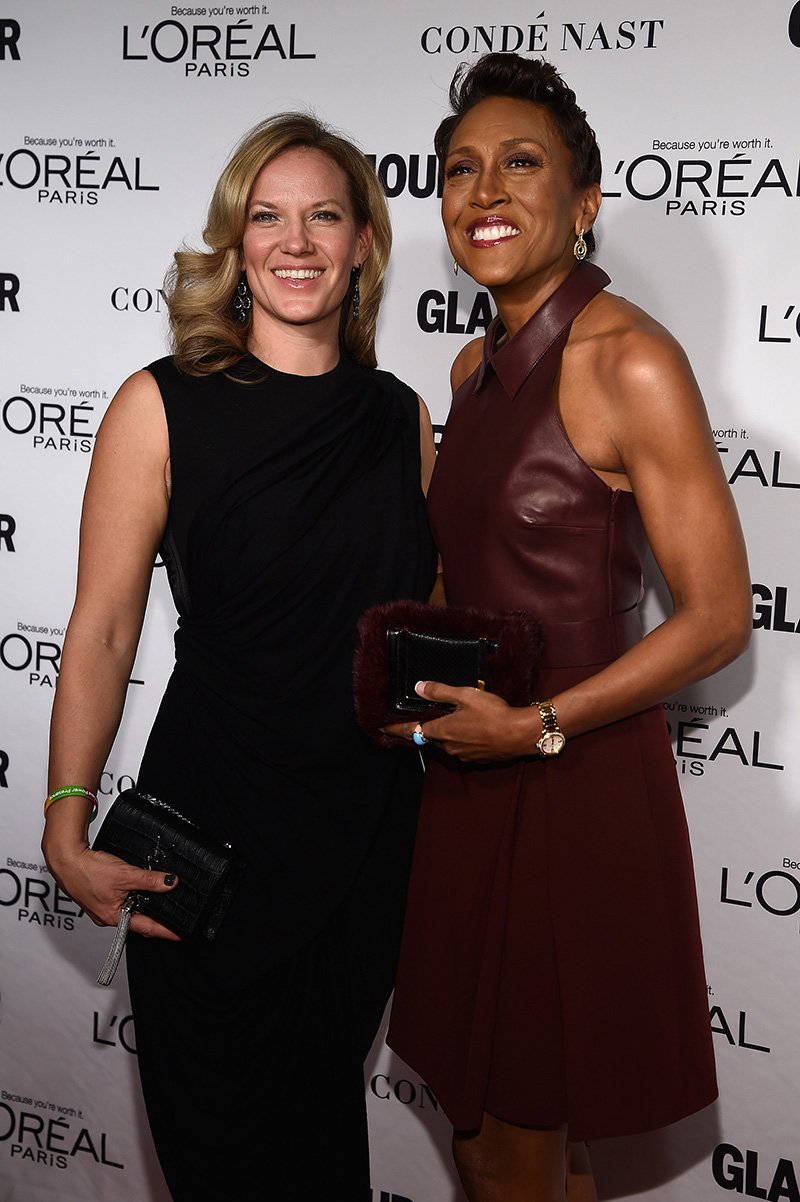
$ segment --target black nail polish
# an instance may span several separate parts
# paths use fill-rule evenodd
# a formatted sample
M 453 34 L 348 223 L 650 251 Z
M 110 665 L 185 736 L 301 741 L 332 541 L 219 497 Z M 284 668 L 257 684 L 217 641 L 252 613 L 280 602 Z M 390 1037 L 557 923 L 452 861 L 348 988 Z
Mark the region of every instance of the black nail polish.
M 170 873 L 164 876 L 164 883 L 166 886 L 170 886 L 174 884 L 176 879 L 175 875 Z

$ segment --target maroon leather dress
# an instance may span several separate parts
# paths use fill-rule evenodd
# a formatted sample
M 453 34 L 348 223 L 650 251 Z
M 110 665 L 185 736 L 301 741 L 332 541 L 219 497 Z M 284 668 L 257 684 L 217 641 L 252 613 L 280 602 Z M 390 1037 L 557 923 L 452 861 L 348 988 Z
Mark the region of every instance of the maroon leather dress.
M 631 1134 L 668 1124 L 711 1103 L 717 1094 L 691 853 L 680 792 L 662 708 L 658 706 L 570 740 L 561 757 L 469 766 L 434 751 L 429 760 L 389 1043 L 430 1085 L 457 1130 L 476 1130 L 485 1111 L 511 1123 L 543 1127 L 567 1124 L 574 1140 Z M 544 652 L 536 695 L 549 698 L 600 670 L 642 636 L 637 613 L 646 540 L 633 495 L 609 488 L 577 455 L 557 417 L 552 392 L 573 317 L 610 281 L 595 265 L 581 264 L 511 340 L 496 350 L 503 328 L 496 318 L 486 333 L 484 361 L 455 395 L 428 498 L 432 525 L 441 552 L 448 602 L 502 610 L 527 609 L 543 622 Z

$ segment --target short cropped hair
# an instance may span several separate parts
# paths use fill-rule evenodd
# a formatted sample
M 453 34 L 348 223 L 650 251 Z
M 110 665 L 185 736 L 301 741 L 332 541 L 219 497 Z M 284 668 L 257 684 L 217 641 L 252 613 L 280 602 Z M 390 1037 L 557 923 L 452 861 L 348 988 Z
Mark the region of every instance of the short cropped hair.
M 570 155 L 573 182 L 578 189 L 600 184 L 602 170 L 601 157 L 595 134 L 586 119 L 586 112 L 577 105 L 575 93 L 568 87 L 555 67 L 545 60 L 529 59 L 512 52 L 493 52 L 482 55 L 474 64 L 462 63 L 457 70 L 450 85 L 449 96 L 452 113 L 443 119 L 435 134 L 434 145 L 439 162 L 444 163 L 455 128 L 468 111 L 483 100 L 495 97 L 506 97 L 532 102 L 546 111 Z M 590 254 L 596 246 L 592 230 L 584 236 Z

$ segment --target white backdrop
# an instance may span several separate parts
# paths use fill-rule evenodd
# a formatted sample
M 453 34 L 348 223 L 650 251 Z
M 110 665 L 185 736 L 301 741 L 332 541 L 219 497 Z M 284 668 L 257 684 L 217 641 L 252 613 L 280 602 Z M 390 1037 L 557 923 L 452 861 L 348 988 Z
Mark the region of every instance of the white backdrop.
M 447 416 L 449 363 L 465 340 L 485 324 L 488 299 L 452 269 L 439 223 L 431 140 L 456 63 L 488 48 L 542 52 L 559 66 L 587 109 L 603 149 L 606 199 L 598 226 L 600 262 L 613 286 L 663 320 L 685 345 L 698 375 L 748 538 L 755 598 L 753 647 L 737 664 L 667 703 L 695 849 L 721 1091 L 719 1105 L 667 1131 L 593 1146 L 601 1197 L 712 1202 L 721 1191 L 798 1202 L 800 841 L 797 716 L 800 589 L 797 542 L 800 436 L 796 414 L 800 309 L 795 231 L 800 190 L 800 4 L 778 0 L 757 7 L 745 0 L 559 0 L 545 9 L 507 0 L 491 25 L 479 0 L 321 3 L 171 5 L 164 0 L 3 0 L 0 10 L 0 615 L 0 1057 L 0 1202 L 164 1202 L 166 1195 L 149 1145 L 135 1075 L 135 1040 L 123 973 L 109 991 L 92 984 L 110 939 L 54 887 L 39 853 L 47 726 L 62 639 L 73 596 L 79 508 L 94 432 L 122 378 L 164 352 L 165 315 L 159 287 L 173 251 L 184 240 L 197 243 L 214 181 L 239 134 L 269 112 L 311 106 L 375 155 L 391 197 L 395 245 L 379 341 L 380 360 L 425 396 L 438 424 Z M 461 1197 L 449 1167 L 447 1126 L 428 1087 L 378 1041 L 367 1070 L 375 1202 L 454 1202 Z M 171 661 L 172 605 L 158 569 L 123 726 L 103 778 L 103 801 L 130 782 Z M 663 586 L 654 577 L 647 606 L 652 623 L 661 614 Z

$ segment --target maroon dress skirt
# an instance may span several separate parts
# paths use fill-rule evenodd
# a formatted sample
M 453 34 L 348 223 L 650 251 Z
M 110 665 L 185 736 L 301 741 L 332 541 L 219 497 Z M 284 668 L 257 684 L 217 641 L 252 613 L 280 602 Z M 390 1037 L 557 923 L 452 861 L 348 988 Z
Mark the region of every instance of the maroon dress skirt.
M 680 791 L 662 709 L 658 706 L 572 739 L 558 759 L 533 758 L 500 765 L 466 765 L 433 750 L 428 763 L 389 1043 L 430 1085 L 457 1130 L 477 1130 L 485 1111 L 507 1122 L 541 1128 L 567 1124 L 574 1140 L 631 1134 L 668 1124 L 711 1103 L 717 1093 L 691 852 Z M 544 652 L 535 695 L 550 698 L 602 669 L 641 637 L 638 613 L 646 541 L 633 494 L 611 490 L 577 455 L 557 418 L 552 391 L 573 317 L 609 280 L 595 265 L 582 264 L 512 339 L 496 350 L 503 328 L 496 319 L 486 335 L 484 361 L 455 396 L 429 495 L 431 522 L 441 551 L 449 603 L 502 610 L 526 609 L 543 623 Z

